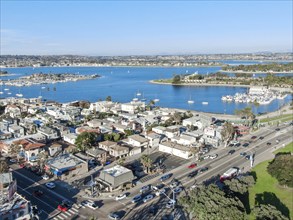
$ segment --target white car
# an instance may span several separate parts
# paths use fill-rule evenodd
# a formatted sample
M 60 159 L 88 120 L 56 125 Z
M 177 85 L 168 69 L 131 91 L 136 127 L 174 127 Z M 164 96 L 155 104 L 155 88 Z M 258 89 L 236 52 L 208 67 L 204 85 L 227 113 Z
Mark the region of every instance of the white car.
M 88 207 L 94 210 L 97 210 L 95 209 L 99 208 L 97 204 L 96 203 L 92 201 L 87 201 L 89 202 L 85 205 Z
M 51 182 L 49 182 L 45 184 L 47 188 L 48 188 L 52 189 L 56 187 L 55 183 Z
M 203 159 L 205 160 L 210 158 L 210 155 L 207 155 L 203 156 Z
M 123 199 L 127 197 L 127 194 L 125 193 L 117 196 L 116 196 L 115 200 L 118 201 Z
M 45 175 L 41 177 L 45 180 L 48 180 L 49 178 L 49 176 L 47 175 Z
M 166 191 L 164 188 L 160 190 L 155 193 L 157 197 L 158 196 L 159 196 L 165 193 Z
M 143 198 L 143 202 L 145 203 L 153 199 L 155 197 L 151 194 L 149 195 L 147 195 L 147 196 Z
M 172 206 L 176 204 L 176 200 L 169 200 L 169 201 L 166 205 L 167 208 L 172 208 L 174 207 Z
M 150 188 L 150 186 L 148 185 L 144 186 L 140 189 L 140 192 L 144 192 L 149 190 Z
M 18 161 L 15 159 L 10 159 L 9 161 L 12 163 L 16 163 Z
M 214 159 L 218 157 L 218 155 L 216 154 L 211 155 L 209 157 L 210 159 Z
M 176 181 L 174 181 L 174 182 L 170 184 L 170 188 L 172 189 L 178 186 L 180 184 Z

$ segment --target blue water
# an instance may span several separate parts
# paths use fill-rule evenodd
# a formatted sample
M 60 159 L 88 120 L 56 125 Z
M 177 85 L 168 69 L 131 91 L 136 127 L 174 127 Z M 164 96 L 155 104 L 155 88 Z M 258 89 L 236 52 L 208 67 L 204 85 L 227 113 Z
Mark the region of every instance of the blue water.
M 177 68 L 147 67 L 41 67 L 39 68 L 6 68 L 5 70 L 14 75 L 4 77 L 0 77 L 4 80 L 14 79 L 19 77 L 41 72 L 46 73 L 68 73 L 91 74 L 98 74 L 102 76 L 101 78 L 72 82 L 41 85 L 37 85 L 29 87 L 11 87 L 9 88 L 12 95 L 8 95 L 6 90 L 2 97 L 8 97 L 20 92 L 27 98 L 41 96 L 45 99 L 50 100 L 55 100 L 61 102 L 68 102 L 78 100 L 87 100 L 91 102 L 97 101 L 100 99 L 104 100 L 107 96 L 111 96 L 113 101 L 124 102 L 128 102 L 135 97 L 139 91 L 148 102 L 152 99 L 160 99 L 157 105 L 164 107 L 187 109 L 208 112 L 234 114 L 235 109 L 241 109 L 249 105 L 242 103 L 226 103 L 221 101 L 222 95 L 233 95 L 237 93 L 247 92 L 247 88 L 231 87 L 200 87 L 190 86 L 188 87 L 152 84 L 148 81 L 154 79 L 170 78 L 175 74 L 181 74 L 197 72 L 200 74 L 205 74 L 220 71 L 220 67 Z M 277 110 L 278 108 L 291 100 L 293 96 L 289 95 L 285 100 L 274 100 L 271 104 L 259 106 L 257 110 L 253 105 L 254 112 L 268 112 Z M 187 102 L 191 98 L 196 103 L 189 105 Z M 208 102 L 208 105 L 202 105 L 202 102 Z M 47 89 L 41 89 L 44 85 Z

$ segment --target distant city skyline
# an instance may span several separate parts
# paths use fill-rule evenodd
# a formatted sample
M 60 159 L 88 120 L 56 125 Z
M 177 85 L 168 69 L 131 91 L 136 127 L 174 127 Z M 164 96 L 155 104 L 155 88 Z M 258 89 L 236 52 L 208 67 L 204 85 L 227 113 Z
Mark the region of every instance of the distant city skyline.
M 164 55 L 242 53 L 252 53 L 265 51 L 274 52 L 292 52 L 292 9 L 293 5 L 292 1 L 180 1 L 145 1 L 141 2 L 135 1 L 100 1 L 11 1 L 1 0 L 1 24 L 0 55 L 60 55 L 65 54 L 99 56 L 134 55 Z

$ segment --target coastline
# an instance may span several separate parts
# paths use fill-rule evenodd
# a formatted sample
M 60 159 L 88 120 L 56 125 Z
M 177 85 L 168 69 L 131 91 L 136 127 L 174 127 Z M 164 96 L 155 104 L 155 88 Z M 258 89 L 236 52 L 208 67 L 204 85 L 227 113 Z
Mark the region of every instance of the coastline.
M 236 70 L 238 71 L 228 70 L 219 70 L 219 72 L 228 73 L 237 73 L 252 74 L 293 74 L 293 71 L 285 72 L 280 71 L 282 72 L 279 72 L 274 71 L 272 72 L 268 71 L 264 72 L 258 72 L 246 71 Z
M 263 87 L 261 86 L 246 85 L 228 84 L 219 84 L 201 83 L 187 83 L 175 84 L 163 82 L 155 82 L 154 80 L 150 80 L 149 83 L 156 84 L 168 85 L 179 86 L 201 86 L 206 87 L 204 86 L 217 87 L 219 86 L 224 87 L 240 87 L 244 88 L 259 87 Z M 287 88 L 273 87 L 269 87 L 273 90 L 276 90 L 284 92 L 293 92 L 293 88 Z

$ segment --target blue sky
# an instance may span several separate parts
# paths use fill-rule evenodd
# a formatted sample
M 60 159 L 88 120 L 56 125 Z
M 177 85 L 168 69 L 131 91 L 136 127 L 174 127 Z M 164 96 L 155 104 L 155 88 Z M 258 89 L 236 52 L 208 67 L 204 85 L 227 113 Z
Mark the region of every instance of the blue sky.
M 177 54 L 217 53 L 234 53 L 268 51 L 277 52 L 292 52 L 292 1 L 161 1 L 47 1 L 25 1 L 1 0 L 1 55 L 10 54 L 44 55 L 63 54 L 94 55 L 134 55 Z

